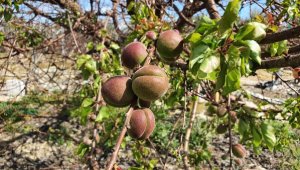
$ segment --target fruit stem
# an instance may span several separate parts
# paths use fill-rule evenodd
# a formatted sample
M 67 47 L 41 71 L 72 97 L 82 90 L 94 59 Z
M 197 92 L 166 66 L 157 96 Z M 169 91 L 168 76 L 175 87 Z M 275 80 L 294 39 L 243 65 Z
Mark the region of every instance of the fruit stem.
M 132 106 L 131 106 L 126 114 L 126 118 L 123 126 L 122 129 L 121 133 L 120 133 L 115 146 L 114 147 L 114 151 L 108 164 L 106 170 L 112 170 L 112 168 L 113 168 L 117 158 L 120 147 L 125 135 L 126 134 L 130 119 L 132 114 L 133 108 Z

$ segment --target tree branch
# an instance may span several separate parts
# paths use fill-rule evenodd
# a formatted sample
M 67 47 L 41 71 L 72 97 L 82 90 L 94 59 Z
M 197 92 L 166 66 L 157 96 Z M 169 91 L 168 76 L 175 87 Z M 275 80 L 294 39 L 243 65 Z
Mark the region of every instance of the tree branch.
M 208 14 L 211 16 L 209 17 L 213 19 L 217 19 L 221 18 L 221 17 L 216 7 L 216 4 L 214 0 L 206 0 L 205 4 L 206 10 L 207 8 Z
M 198 102 L 198 97 L 196 97 L 190 117 L 190 119 L 188 127 L 186 131 L 184 142 L 184 146 L 183 150 L 185 153 L 183 159 L 184 165 L 187 170 L 189 166 L 189 164 L 188 153 L 187 155 L 189 148 L 189 141 L 192 130 L 193 124 L 194 122 L 197 109 L 197 107 L 199 100 Z M 198 93 L 200 93 L 201 87 L 202 86 L 198 85 L 197 92 Z
M 180 11 L 176 5 L 174 3 L 173 6 L 174 9 L 177 13 L 184 21 L 185 22 L 191 26 L 195 27 L 196 25 L 191 21 L 181 12 Z
M 127 131 L 127 127 L 129 124 L 133 109 L 133 107 L 130 107 L 127 113 L 126 114 L 126 118 L 121 132 L 117 140 L 117 142 L 114 148 L 114 151 L 108 164 L 106 168 L 108 170 L 114 169 L 113 168 L 113 167 L 116 161 L 120 147 L 124 137 Z
M 183 18 L 184 17 L 179 17 L 179 18 L 176 23 L 175 25 L 175 29 L 177 29 L 182 30 L 182 29 L 185 25 L 187 23 L 186 20 L 184 20 L 186 19 L 190 19 L 193 15 L 199 11 L 200 11 L 205 8 L 205 3 L 202 3 L 204 2 L 198 0 L 194 0 L 193 3 L 192 3 L 188 1 L 183 8 L 183 9 L 180 13 L 184 16 L 185 16 L 185 19 Z
M 264 39 L 259 42 L 261 44 L 267 44 L 276 42 L 289 39 L 298 37 L 299 35 L 300 37 L 300 26 L 297 26 L 297 27 L 279 32 L 270 34 L 267 34 L 267 35 Z
M 255 69 L 268 69 L 273 68 L 288 67 L 292 67 L 294 68 L 300 66 L 300 54 L 296 54 L 294 55 L 290 55 L 286 57 L 270 58 L 272 59 L 263 60 L 260 65 L 255 66 Z
M 125 37 L 124 33 L 120 30 L 117 16 L 117 7 L 119 3 L 119 0 L 112 0 L 113 4 L 113 8 L 112 17 L 114 26 L 116 31 L 121 38 L 124 38 Z

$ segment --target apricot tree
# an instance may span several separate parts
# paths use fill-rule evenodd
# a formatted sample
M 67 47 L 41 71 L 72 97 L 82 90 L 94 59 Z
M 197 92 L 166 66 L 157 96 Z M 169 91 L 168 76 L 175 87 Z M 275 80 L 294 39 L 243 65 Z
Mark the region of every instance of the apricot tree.
M 228 132 L 229 138 L 228 153 L 230 161 L 229 169 L 233 167 L 233 155 L 243 159 L 247 154 L 243 144 L 247 143 L 258 153 L 263 146 L 273 150 L 285 145 L 279 138 L 285 133 L 275 128 L 276 115 L 279 115 L 294 128 L 299 127 L 299 91 L 294 89 L 296 97 L 285 102 L 283 111 L 264 111 L 264 116 L 258 116 L 258 109 L 249 108 L 238 102 L 235 92 L 241 89 L 240 81 L 242 77 L 254 74 L 256 70 L 292 67 L 295 76 L 300 65 L 299 44 L 300 29 L 299 22 L 299 1 L 286 0 L 280 1 L 248 1 L 232 0 L 228 2 L 209 0 L 201 1 L 197 0 L 157 1 L 113 0 L 109 1 L 93 0 L 88 1 L 54 0 L 23 1 L 19 0 L 3 0 L 0 5 L 1 22 L 4 26 L 0 33 L 0 41 L 2 46 L 17 54 L 38 50 L 45 53 L 64 38 L 68 41 L 66 48 L 71 49 L 67 55 L 59 55 L 76 60 L 76 67 L 81 71 L 82 79 L 89 80 L 89 84 L 82 87 L 79 92 L 83 97 L 81 106 L 73 112 L 82 122 L 91 124 L 93 128 L 88 141 L 83 141 L 78 150 L 79 154 L 88 158 L 91 168 L 98 169 L 105 166 L 109 169 L 117 167 L 116 161 L 121 144 L 131 139 L 125 137 L 127 130 L 132 138 L 143 139 L 152 147 L 151 132 L 158 142 L 163 138 L 180 143 L 172 148 L 154 142 L 163 149 L 172 149 L 172 153 L 182 160 L 185 169 L 204 160 L 208 160 L 207 141 L 196 139 L 202 142 L 201 151 L 189 149 L 191 143 L 197 141 L 190 140 L 193 132 L 199 97 L 207 101 L 207 111 L 214 115 L 212 121 L 206 122 L 204 131 L 222 133 Z M 171 110 L 179 110 L 180 114 L 168 129 L 168 135 L 164 135 L 155 124 L 166 118 Z M 65 30 L 61 35 L 54 37 L 39 29 L 42 24 L 44 29 L 53 25 Z M 110 148 L 111 157 L 104 165 L 100 160 L 100 152 L 105 148 Z M 143 168 L 153 168 L 153 164 L 143 162 Z M 235 133 L 240 136 L 240 141 L 233 141 L 232 137 Z M 253 8 L 259 12 L 255 14 L 250 12 Z M 165 161 L 160 159 L 161 164 L 166 164 L 167 157 Z M 162 133 L 155 135 L 156 130 Z M 250 7 L 244 7 L 250 2 Z M 141 153 L 136 153 L 140 159 Z M 200 135 L 203 139 L 206 135 Z

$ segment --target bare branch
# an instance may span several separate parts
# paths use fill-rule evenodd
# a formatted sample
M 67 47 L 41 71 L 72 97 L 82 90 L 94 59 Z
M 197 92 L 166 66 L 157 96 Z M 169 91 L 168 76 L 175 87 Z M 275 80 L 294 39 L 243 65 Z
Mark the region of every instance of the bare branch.
M 196 114 L 198 102 L 198 97 L 197 97 L 194 103 L 192 111 L 190 117 L 190 119 L 188 127 L 186 131 L 184 143 L 184 147 L 183 149 L 186 154 L 184 155 L 183 160 L 185 168 L 188 169 L 189 165 L 188 155 L 187 154 L 189 150 L 189 141 L 192 129 Z M 200 93 L 201 88 L 200 84 L 197 89 L 197 93 Z
M 216 7 L 216 4 L 214 0 L 206 0 L 206 3 L 205 1 L 206 8 L 210 16 L 210 18 L 214 19 L 218 19 L 221 18 L 221 17 Z
M 261 62 L 261 65 L 256 66 L 255 69 L 268 69 L 272 68 L 289 67 L 296 67 L 300 66 L 300 54 L 296 54 L 294 55 L 290 55 L 286 57 L 280 57 L 268 59 Z
M 116 161 L 120 147 L 124 137 L 127 131 L 127 127 L 129 123 L 132 113 L 133 109 L 133 107 L 130 107 L 127 113 L 126 112 L 126 117 L 125 122 L 123 126 L 122 130 L 117 140 L 117 142 L 114 148 L 114 151 L 108 164 L 106 168 L 108 170 L 114 169 L 113 168 L 113 167 Z
M 112 17 L 114 26 L 116 31 L 121 38 L 124 38 L 125 36 L 125 34 L 120 30 L 117 16 L 117 9 L 119 2 L 119 0 L 112 0 L 113 4 L 113 8 Z
M 202 3 L 204 2 L 198 0 L 194 0 L 193 3 L 189 2 L 186 2 L 185 6 L 184 6 L 182 11 L 181 12 L 186 19 L 188 19 L 192 17 L 193 15 L 199 11 L 200 11 L 205 8 L 205 3 Z M 176 23 L 175 26 L 175 28 L 180 30 L 185 26 L 186 22 L 184 18 L 180 17 L 179 18 Z
M 297 26 L 297 27 L 279 32 L 270 34 L 267 34 L 267 35 L 264 39 L 260 41 L 260 44 L 267 44 L 276 42 L 289 39 L 298 37 L 299 35 L 300 37 L 300 26 Z
M 173 3 L 173 7 L 174 9 L 181 18 L 188 24 L 194 27 L 196 26 L 193 22 L 188 19 L 183 13 L 179 11 L 178 7 L 174 4 Z

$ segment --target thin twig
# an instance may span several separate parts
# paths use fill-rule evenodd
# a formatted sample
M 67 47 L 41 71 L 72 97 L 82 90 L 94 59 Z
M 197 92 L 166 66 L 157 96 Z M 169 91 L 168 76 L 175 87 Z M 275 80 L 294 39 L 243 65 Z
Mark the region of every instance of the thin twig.
M 284 83 L 292 90 L 297 94 L 298 97 L 300 94 L 300 93 L 286 82 L 276 71 L 275 74 L 275 75 Z
M 189 141 L 193 125 L 194 122 L 197 109 L 198 101 L 198 97 L 196 97 L 190 117 L 190 121 L 188 127 L 186 131 L 184 145 L 184 149 L 183 149 L 185 153 L 183 159 L 183 161 L 185 169 L 189 169 L 189 161 L 188 157 L 189 145 Z M 201 86 L 199 85 L 198 84 L 197 93 L 200 93 Z
M 160 163 L 163 165 L 162 157 L 161 157 L 159 153 L 158 155 L 158 153 L 153 142 L 148 138 L 149 139 L 147 139 L 150 144 L 151 148 L 155 150 L 156 155 L 159 159 Z
M 184 90 L 184 107 L 182 111 L 183 121 L 182 125 L 182 129 L 185 129 L 186 123 L 186 119 L 187 103 L 187 77 L 186 70 L 183 70 L 184 76 L 183 84 Z M 180 150 L 183 150 L 183 133 L 181 133 L 180 138 Z
M 106 170 L 111 170 L 113 167 L 116 161 L 120 147 L 124 137 L 127 131 L 127 128 L 129 124 L 133 109 L 133 107 L 130 107 L 127 113 L 126 112 L 126 117 L 125 122 L 123 126 L 122 130 L 118 137 L 117 142 L 113 150 L 114 150 L 114 151 L 108 164 L 106 168 Z
M 72 36 L 76 46 L 80 54 L 81 53 L 82 53 L 79 47 L 78 43 L 76 39 L 75 34 L 73 30 L 73 29 L 70 18 L 69 13 L 67 16 L 68 22 Z
M 185 16 L 174 3 L 173 6 L 174 9 L 177 13 L 183 20 L 184 21 L 191 26 L 195 27 L 196 25 Z
M 232 132 L 231 121 L 231 117 L 230 113 L 231 107 L 230 108 L 231 102 L 231 98 L 229 93 L 228 97 L 227 106 L 228 119 L 229 123 L 229 130 L 228 128 L 229 134 L 229 149 L 230 165 L 230 170 L 232 169 Z

